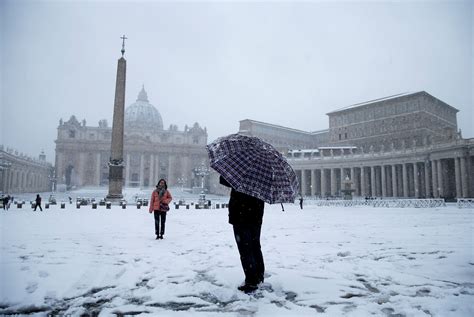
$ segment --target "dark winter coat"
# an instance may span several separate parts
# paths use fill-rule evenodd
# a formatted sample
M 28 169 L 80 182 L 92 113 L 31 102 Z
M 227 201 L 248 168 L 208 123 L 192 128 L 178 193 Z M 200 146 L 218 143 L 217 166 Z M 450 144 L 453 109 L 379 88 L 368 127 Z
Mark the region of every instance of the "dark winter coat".
M 225 186 L 232 188 L 230 197 L 228 211 L 229 209 L 229 223 L 234 225 L 243 224 L 262 224 L 262 222 L 264 211 L 264 202 L 259 199 L 243 193 L 241 193 L 233 189 L 230 185 L 224 178 L 220 177 L 220 183 Z

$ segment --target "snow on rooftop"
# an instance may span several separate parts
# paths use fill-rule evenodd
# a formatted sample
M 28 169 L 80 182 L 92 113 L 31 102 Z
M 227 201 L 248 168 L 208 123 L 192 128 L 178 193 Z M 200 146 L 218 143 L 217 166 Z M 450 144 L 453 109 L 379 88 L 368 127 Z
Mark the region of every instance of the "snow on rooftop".
M 350 109 L 355 108 L 366 105 L 384 101 L 399 98 L 405 96 L 416 94 L 420 92 L 422 91 L 418 92 L 407 92 L 389 96 L 364 102 L 355 104 L 338 109 L 327 113 L 327 115 L 331 114 Z

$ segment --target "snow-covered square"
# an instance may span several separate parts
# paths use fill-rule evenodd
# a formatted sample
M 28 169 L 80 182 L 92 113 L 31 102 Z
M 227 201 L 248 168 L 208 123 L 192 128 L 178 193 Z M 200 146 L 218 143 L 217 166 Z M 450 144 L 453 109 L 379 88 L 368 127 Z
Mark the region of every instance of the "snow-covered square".
M 0 213 L 1 247 L 1 279 L 0 314 L 115 316 L 139 315 L 174 316 L 370 316 L 474 316 L 474 258 L 473 254 L 474 214 L 473 209 L 460 209 L 453 205 L 436 208 L 416 208 L 318 207 L 307 203 L 302 211 L 297 204 L 287 204 L 283 213 L 280 205 L 266 205 L 261 239 L 266 268 L 266 281 L 255 294 L 247 295 L 237 290 L 244 278 L 226 209 L 173 209 L 168 212 L 165 240 L 155 240 L 153 220 L 146 207 L 139 209 L 130 203 L 127 209 L 83 206 L 79 209 L 68 202 L 64 210 L 57 205 L 35 212 L 24 206 L 21 210 L 14 207 Z

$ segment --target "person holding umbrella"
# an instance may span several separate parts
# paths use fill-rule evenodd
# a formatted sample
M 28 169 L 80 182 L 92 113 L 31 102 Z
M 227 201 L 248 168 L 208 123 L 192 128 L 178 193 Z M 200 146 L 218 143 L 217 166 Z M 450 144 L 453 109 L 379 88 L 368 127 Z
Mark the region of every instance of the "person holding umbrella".
M 271 145 L 258 138 L 246 136 L 239 134 L 233 134 L 219 139 L 206 146 L 208 153 L 211 167 L 220 174 L 220 183 L 231 188 L 229 204 L 229 223 L 233 225 L 234 237 L 238 247 L 242 266 L 245 276 L 245 282 L 238 289 L 246 293 L 251 293 L 258 289 L 258 285 L 264 281 L 265 266 L 261 249 L 260 238 L 265 202 L 271 204 L 275 203 L 294 202 L 299 187 L 296 174 L 283 156 Z
M 220 183 L 225 186 L 232 188 L 229 203 L 229 223 L 233 225 L 234 235 L 239 252 L 242 266 L 245 276 L 245 281 L 238 289 L 246 293 L 250 293 L 254 291 L 258 288 L 258 284 L 264 281 L 264 273 L 265 269 L 263 256 L 261 250 L 260 240 L 261 228 L 263 220 L 264 208 L 264 202 L 260 199 L 251 196 L 237 191 L 220 175 Z

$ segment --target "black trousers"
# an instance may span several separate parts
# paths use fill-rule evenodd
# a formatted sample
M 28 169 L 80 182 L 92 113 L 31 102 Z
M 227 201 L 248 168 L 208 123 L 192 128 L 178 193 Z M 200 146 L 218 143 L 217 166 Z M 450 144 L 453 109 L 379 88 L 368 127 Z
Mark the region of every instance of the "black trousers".
M 234 235 L 240 255 L 242 267 L 244 271 L 246 284 L 256 285 L 264 280 L 264 273 L 265 269 L 263 257 L 261 250 L 260 240 L 261 228 L 261 224 L 255 225 L 239 224 L 237 225 L 233 225 Z
M 154 213 L 155 225 L 155 234 L 158 235 L 164 235 L 165 231 L 166 213 L 166 212 L 159 211 L 155 211 Z
M 37 204 L 36 203 L 34 210 L 35 212 L 38 207 L 39 207 L 41 211 L 43 211 L 41 205 L 41 203 Z

